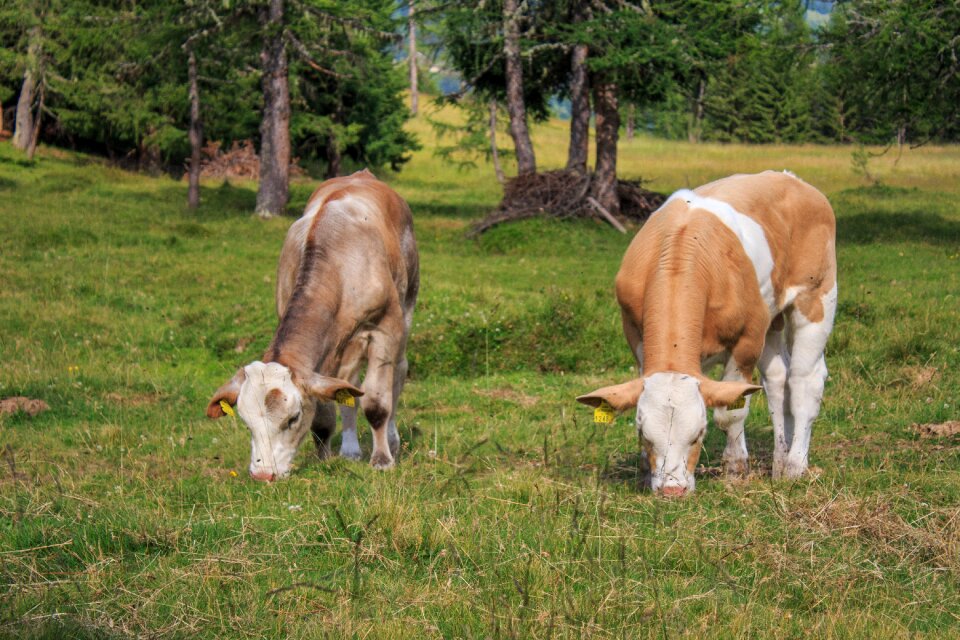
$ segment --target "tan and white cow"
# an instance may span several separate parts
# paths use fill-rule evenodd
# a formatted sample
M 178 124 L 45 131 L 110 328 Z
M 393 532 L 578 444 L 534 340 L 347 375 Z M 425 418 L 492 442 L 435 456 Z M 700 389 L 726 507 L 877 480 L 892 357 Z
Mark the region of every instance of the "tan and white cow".
M 251 476 L 267 481 L 289 475 L 296 450 L 310 429 L 321 457 L 330 455 L 329 442 L 336 425 L 336 408 L 331 401 L 344 392 L 358 398 L 373 431 L 372 467 L 383 469 L 392 467 L 400 445 L 394 412 L 407 374 L 406 345 L 419 286 L 418 255 L 409 206 L 391 189 L 366 170 L 324 182 L 310 198 L 302 217 L 289 228 L 280 257 L 277 280 L 276 301 L 279 324 L 263 359 L 242 367 L 232 379 L 216 391 L 207 408 L 209 418 L 223 417 L 222 400 L 234 407 L 251 431 Z M 357 408 L 341 406 L 343 429 L 341 455 L 358 460 L 361 454 L 356 430 Z M 357 388 L 363 360 L 367 365 L 361 388 Z
M 728 433 L 723 459 L 728 474 L 746 474 L 748 459 L 743 427 L 749 406 L 749 395 L 761 388 L 751 383 L 754 367 L 759 367 L 775 432 L 773 477 L 796 478 L 807 469 L 812 422 L 819 412 L 827 370 L 823 354 L 833 323 L 837 299 L 834 213 L 822 193 L 790 173 L 769 171 L 754 175 L 736 175 L 672 195 L 646 222 L 627 250 L 615 282 L 626 338 L 638 362 L 640 378 L 579 397 L 578 401 L 597 407 L 605 400 L 617 410 L 636 409 L 636 425 L 651 472 L 650 485 L 655 492 L 676 496 L 695 489 L 694 473 L 707 424 L 706 407 L 715 407 L 714 422 Z M 703 376 L 704 367 L 726 361 L 723 382 Z

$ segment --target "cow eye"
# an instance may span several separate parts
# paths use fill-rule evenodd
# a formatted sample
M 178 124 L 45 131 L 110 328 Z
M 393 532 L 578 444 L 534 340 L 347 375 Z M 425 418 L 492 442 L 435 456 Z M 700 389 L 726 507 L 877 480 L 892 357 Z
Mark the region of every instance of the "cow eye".
M 289 429 L 293 427 L 300 418 L 301 414 L 302 413 L 298 412 L 288 420 L 285 425 L 283 429 Z

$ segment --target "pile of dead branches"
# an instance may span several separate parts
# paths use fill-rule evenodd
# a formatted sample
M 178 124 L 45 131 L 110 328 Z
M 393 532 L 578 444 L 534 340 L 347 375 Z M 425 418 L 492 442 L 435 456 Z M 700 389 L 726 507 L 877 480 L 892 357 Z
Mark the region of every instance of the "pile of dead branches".
M 212 141 L 206 144 L 201 150 L 201 178 L 228 178 L 259 179 L 260 162 L 252 141 L 247 140 L 233 142 L 229 150 L 221 150 L 221 141 Z M 291 163 L 290 170 L 290 176 L 299 176 L 304 174 L 303 169 L 298 166 L 298 159 L 294 158 Z
M 503 200 L 497 209 L 471 228 L 469 235 L 476 236 L 501 223 L 535 217 L 573 218 L 577 217 L 604 218 L 613 223 L 598 202 L 589 195 L 593 177 L 592 173 L 582 174 L 573 170 L 557 170 L 548 172 L 519 176 L 512 179 L 505 185 Z M 636 222 L 642 222 L 665 201 L 666 196 L 643 188 L 641 181 L 618 180 L 618 194 L 620 201 L 620 219 Z

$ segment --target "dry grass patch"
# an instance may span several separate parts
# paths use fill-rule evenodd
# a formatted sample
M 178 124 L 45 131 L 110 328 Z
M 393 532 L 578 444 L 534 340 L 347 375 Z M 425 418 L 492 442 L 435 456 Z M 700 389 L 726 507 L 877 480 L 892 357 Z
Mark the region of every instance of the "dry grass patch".
M 796 507 L 787 514 L 790 520 L 830 537 L 856 538 L 869 545 L 881 554 L 895 561 L 899 567 L 922 563 L 941 571 L 948 571 L 960 577 L 960 507 L 931 509 L 919 514 L 910 521 L 893 508 L 894 499 L 877 496 L 863 498 L 841 494 L 836 495 L 825 504 L 804 504 Z

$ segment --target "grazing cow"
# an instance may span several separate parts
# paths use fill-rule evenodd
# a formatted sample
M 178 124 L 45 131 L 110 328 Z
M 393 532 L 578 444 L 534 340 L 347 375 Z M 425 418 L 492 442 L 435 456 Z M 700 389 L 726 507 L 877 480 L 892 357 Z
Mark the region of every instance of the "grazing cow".
M 329 442 L 336 425 L 335 399 L 347 406 L 340 407 L 343 423 L 342 456 L 358 460 L 361 454 L 356 429 L 357 414 L 353 398 L 357 396 L 374 433 L 370 464 L 379 470 L 392 467 L 400 445 L 394 414 L 408 368 L 405 351 L 419 285 L 418 255 L 409 206 L 392 190 L 365 169 L 350 176 L 325 181 L 312 195 L 302 217 L 289 228 L 279 260 L 276 295 L 279 324 L 263 360 L 246 365 L 214 394 L 206 410 L 210 419 L 224 416 L 222 401 L 234 407 L 252 432 L 250 474 L 259 481 L 288 476 L 296 450 L 310 429 L 321 458 L 330 454 Z M 357 389 L 362 361 L 367 363 L 362 388 Z
M 635 407 L 637 428 L 650 470 L 650 484 L 654 492 L 677 497 L 695 488 L 694 472 L 707 426 L 706 407 L 714 407 L 715 423 L 728 434 L 723 460 L 728 475 L 746 475 L 748 459 L 743 426 L 749 407 L 749 395 L 762 388 L 750 383 L 755 366 L 759 367 L 775 434 L 773 477 L 797 478 L 806 471 L 812 423 L 819 411 L 827 370 L 823 354 L 833 323 L 837 298 L 834 212 L 824 195 L 792 174 L 769 171 L 754 175 L 736 175 L 672 195 L 646 222 L 627 250 L 615 283 L 626 338 L 637 360 L 641 377 L 625 384 L 602 388 L 576 399 L 597 408 L 605 401 L 617 411 Z M 701 369 L 725 360 L 723 382 L 706 378 Z

